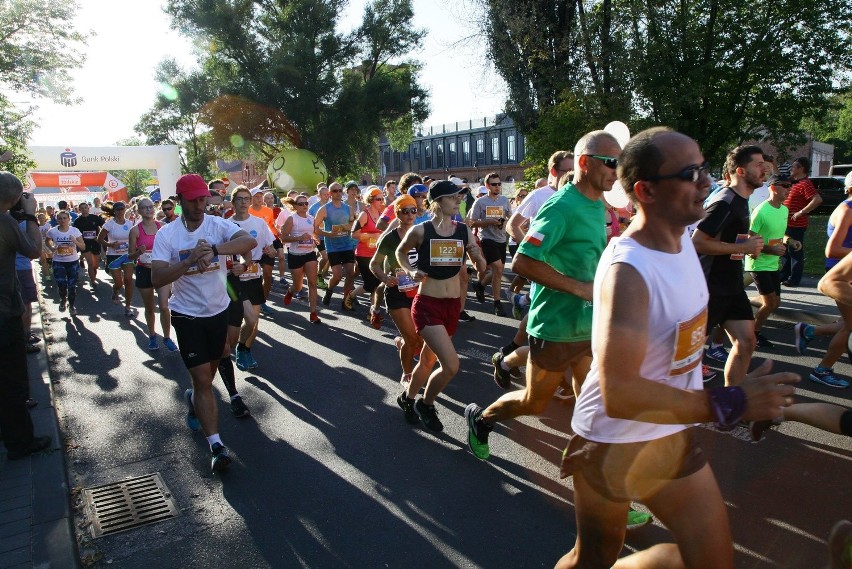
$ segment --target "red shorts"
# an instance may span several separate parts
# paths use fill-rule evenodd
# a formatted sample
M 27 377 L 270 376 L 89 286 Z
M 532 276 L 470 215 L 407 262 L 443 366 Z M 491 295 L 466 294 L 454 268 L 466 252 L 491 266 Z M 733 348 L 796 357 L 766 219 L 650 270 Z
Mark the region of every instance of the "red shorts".
M 414 298 L 411 308 L 412 316 L 416 331 L 418 335 L 425 327 L 441 325 L 446 328 L 448 335 L 453 336 L 458 326 L 461 305 L 459 298 L 439 298 L 418 294 Z

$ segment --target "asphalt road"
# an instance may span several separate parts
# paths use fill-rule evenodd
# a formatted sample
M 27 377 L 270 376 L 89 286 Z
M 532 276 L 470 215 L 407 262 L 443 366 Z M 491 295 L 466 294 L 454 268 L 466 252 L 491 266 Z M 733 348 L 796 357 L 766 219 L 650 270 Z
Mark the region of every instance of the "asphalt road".
M 462 356 L 461 371 L 438 401 L 445 430 L 441 436 L 406 424 L 396 402 L 399 372 L 390 319 L 378 332 L 367 324 L 363 304 L 355 316 L 339 312 L 339 294 L 318 327 L 307 323 L 307 305 L 294 301 L 288 309 L 274 299 L 275 316 L 263 319 L 253 353 L 261 367 L 250 373 L 237 372 L 238 387 L 253 414 L 248 420 L 231 417 L 225 391 L 218 379 L 221 435 L 237 459 L 223 477 L 211 475 L 206 440 L 185 427 L 182 394 L 190 380 L 177 352 L 149 352 L 142 313 L 129 320 L 110 300 L 110 284 L 100 282 L 95 296 L 87 283 L 78 291 L 78 317 L 59 312 L 55 297 L 45 304 L 51 370 L 66 444 L 74 503 L 81 504 L 77 490 L 159 471 L 182 510 L 180 517 L 93 540 L 84 514 L 78 509 L 77 529 L 84 565 L 148 569 L 152 567 L 477 567 L 492 568 L 549 567 L 574 544 L 575 530 L 571 482 L 558 480 L 558 463 L 570 426 L 572 407 L 554 400 L 542 417 L 520 419 L 498 427 L 491 438 L 492 459 L 482 463 L 467 451 L 463 408 L 472 401 L 487 405 L 502 393 L 491 378 L 490 354 L 512 337 L 517 321 L 486 314 L 472 296 L 467 305 L 478 321 L 461 324 L 454 342 Z M 745 431 L 724 434 L 702 427 L 700 437 L 728 505 L 736 545 L 737 567 L 815 568 L 826 563 L 826 536 L 837 519 L 852 518 L 852 439 L 787 422 L 757 445 L 745 441 Z M 778 345 L 772 352 L 777 368 L 806 374 L 827 342 L 817 339 L 808 358 L 794 354 L 790 324 L 770 322 L 764 333 Z M 852 407 L 852 389 L 836 390 L 804 380 L 798 390 L 799 401 L 830 401 Z M 628 535 L 625 552 L 672 539 L 657 522 Z M 846 378 L 852 375 L 846 356 L 835 369 Z M 55 287 L 46 287 L 45 295 L 56 295 Z

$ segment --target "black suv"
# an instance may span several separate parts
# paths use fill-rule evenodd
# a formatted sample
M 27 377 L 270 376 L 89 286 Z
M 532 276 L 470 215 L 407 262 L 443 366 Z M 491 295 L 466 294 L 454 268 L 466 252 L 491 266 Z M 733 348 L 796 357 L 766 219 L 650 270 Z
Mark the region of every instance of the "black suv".
M 837 176 L 818 176 L 809 178 L 822 196 L 823 202 L 813 213 L 818 214 L 829 214 L 843 201 L 847 198 L 844 187 L 844 178 Z

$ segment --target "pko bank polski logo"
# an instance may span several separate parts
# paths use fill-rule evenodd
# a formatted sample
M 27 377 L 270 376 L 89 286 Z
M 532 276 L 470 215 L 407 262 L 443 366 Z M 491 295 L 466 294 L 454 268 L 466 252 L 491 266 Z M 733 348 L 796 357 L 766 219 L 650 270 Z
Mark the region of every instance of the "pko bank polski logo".
M 60 153 L 60 161 L 63 167 L 73 167 L 77 165 L 77 153 L 73 152 L 68 148 L 66 148 L 65 152 Z

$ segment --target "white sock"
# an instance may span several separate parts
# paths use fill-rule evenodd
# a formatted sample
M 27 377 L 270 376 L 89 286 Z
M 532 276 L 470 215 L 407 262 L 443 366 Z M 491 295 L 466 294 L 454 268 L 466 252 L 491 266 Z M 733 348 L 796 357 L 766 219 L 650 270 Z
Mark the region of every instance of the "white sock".
M 208 436 L 207 439 L 210 446 L 211 450 L 214 445 L 218 443 L 223 444 L 218 433 L 215 433 L 215 434 Z

